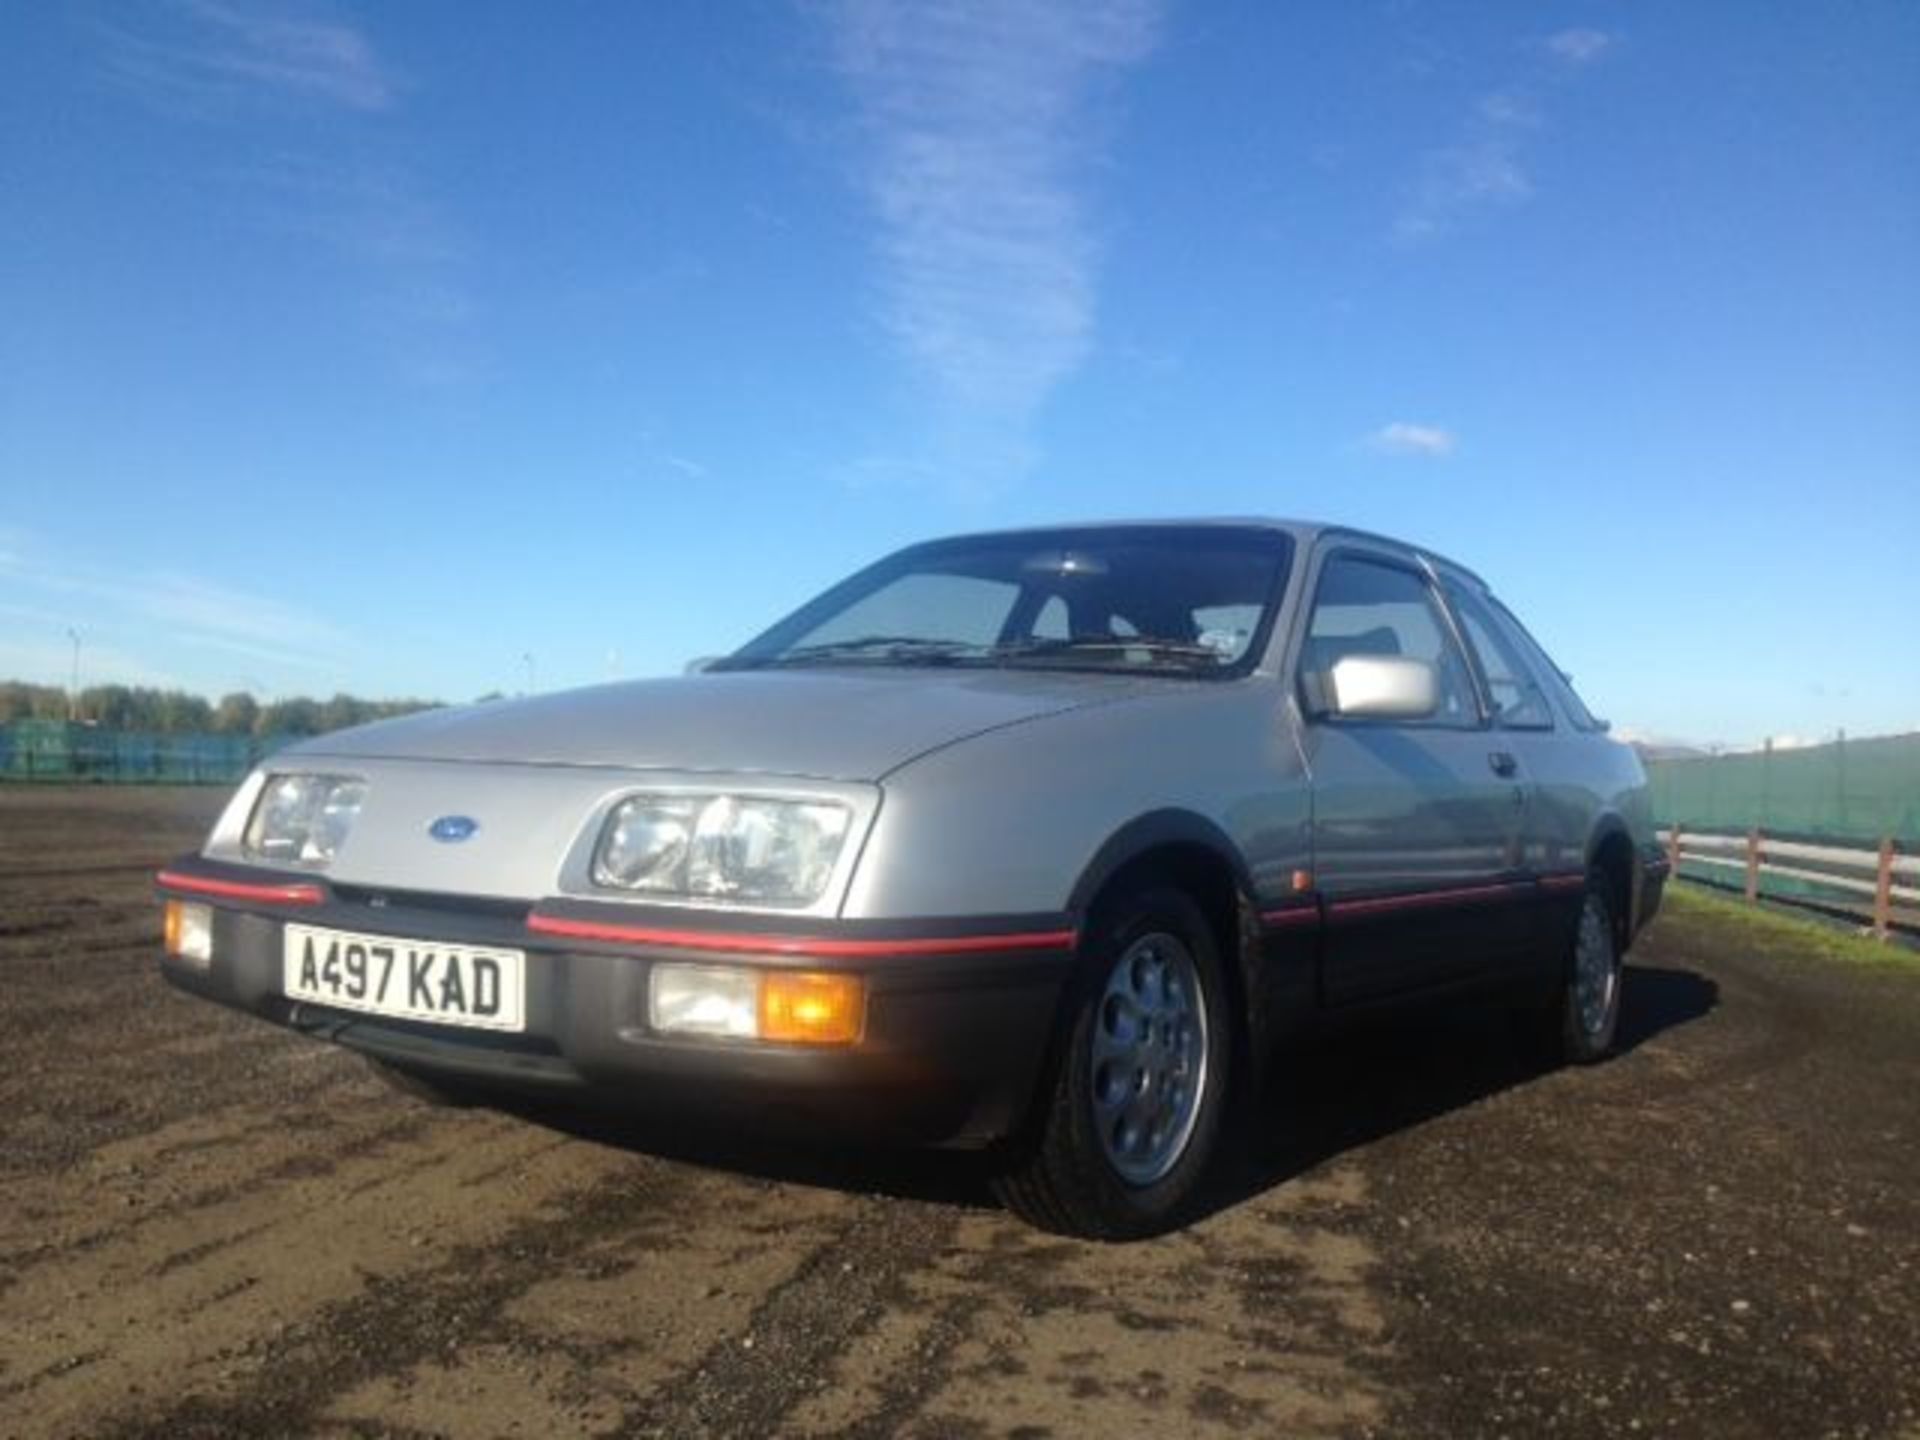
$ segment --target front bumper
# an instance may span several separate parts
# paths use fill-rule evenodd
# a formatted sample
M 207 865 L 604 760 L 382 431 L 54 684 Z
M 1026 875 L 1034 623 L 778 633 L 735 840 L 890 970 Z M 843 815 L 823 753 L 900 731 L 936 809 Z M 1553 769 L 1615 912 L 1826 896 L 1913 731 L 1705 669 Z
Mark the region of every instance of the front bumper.
M 647 1109 L 693 1110 L 834 1137 L 967 1147 L 989 1143 L 1017 1129 L 1035 1089 L 1073 956 L 1073 928 L 1064 916 L 1021 916 L 981 922 L 839 922 L 798 936 L 745 927 L 764 917 L 698 915 L 587 901 L 543 905 L 351 890 L 319 880 L 189 858 L 161 872 L 161 894 L 206 903 L 214 910 L 212 961 L 204 967 L 164 956 L 161 973 L 180 989 L 418 1072 L 519 1092 L 593 1094 Z M 518 949 L 526 953 L 525 1031 L 508 1035 L 378 1017 L 288 999 L 282 984 L 282 933 L 289 922 L 411 940 Z M 836 969 L 859 974 L 867 989 L 863 1038 L 848 1046 L 785 1045 L 661 1036 L 648 1025 L 648 971 L 659 960 Z

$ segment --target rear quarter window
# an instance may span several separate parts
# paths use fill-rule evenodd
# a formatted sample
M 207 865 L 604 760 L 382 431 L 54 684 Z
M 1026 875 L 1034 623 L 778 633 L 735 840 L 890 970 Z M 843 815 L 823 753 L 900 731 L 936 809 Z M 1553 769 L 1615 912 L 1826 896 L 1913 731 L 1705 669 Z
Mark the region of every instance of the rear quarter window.
M 1486 683 L 1496 723 L 1512 729 L 1552 729 L 1553 714 L 1547 697 L 1533 672 L 1546 668 L 1539 659 L 1528 655 L 1478 596 L 1451 580 L 1443 588 Z
M 1572 685 L 1571 681 L 1507 607 L 1495 597 L 1487 596 L 1488 601 L 1508 631 L 1529 659 L 1544 688 L 1554 697 L 1575 728 L 1585 731 L 1604 731 L 1605 724 L 1594 716 Z

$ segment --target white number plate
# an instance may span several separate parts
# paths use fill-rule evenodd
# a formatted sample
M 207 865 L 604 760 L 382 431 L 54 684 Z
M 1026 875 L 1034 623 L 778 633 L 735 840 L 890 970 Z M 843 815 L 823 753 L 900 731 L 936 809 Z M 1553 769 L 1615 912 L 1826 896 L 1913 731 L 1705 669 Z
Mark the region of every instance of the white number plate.
M 288 923 L 283 934 L 283 977 L 286 996 L 337 1008 L 444 1025 L 512 1032 L 524 1031 L 524 952 L 357 934 Z

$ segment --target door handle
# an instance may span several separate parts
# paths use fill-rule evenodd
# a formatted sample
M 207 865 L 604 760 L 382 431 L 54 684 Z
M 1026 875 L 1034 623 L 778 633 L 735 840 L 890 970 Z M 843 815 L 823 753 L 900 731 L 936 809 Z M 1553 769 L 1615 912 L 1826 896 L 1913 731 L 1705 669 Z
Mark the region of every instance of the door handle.
M 1516 758 L 1508 751 L 1493 751 L 1488 756 L 1489 764 L 1494 773 L 1503 778 L 1510 778 L 1516 774 L 1518 767 Z

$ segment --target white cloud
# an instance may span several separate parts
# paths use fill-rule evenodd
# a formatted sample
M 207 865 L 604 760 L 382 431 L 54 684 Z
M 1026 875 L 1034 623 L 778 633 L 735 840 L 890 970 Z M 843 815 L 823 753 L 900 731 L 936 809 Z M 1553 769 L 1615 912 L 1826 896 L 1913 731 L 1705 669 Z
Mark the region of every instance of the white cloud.
M 1532 183 L 1520 159 L 1517 142 L 1504 135 L 1486 135 L 1460 146 L 1436 151 L 1424 162 L 1422 173 L 1395 223 L 1395 238 L 1407 243 L 1430 238 L 1449 230 L 1463 213 L 1487 205 L 1518 203 L 1532 194 Z
M 1769 747 L 1777 751 L 1811 748 L 1834 742 L 1834 736 L 1819 736 L 1788 733 L 1764 739 L 1758 743 L 1740 748 L 1763 751 Z
M 53 639 L 36 639 L 26 636 L 0 636 L 0 677 L 65 688 L 71 684 L 74 655 L 70 641 L 56 631 Z M 80 655 L 80 684 L 82 689 L 101 684 L 118 684 L 175 690 L 196 688 L 174 673 L 152 666 L 118 647 L 93 640 L 84 634 Z
M 465 247 L 436 208 L 422 197 L 418 184 L 402 165 L 378 163 L 359 151 L 345 160 L 323 153 L 278 151 L 250 157 L 243 163 L 215 168 L 210 178 L 265 202 L 258 209 L 262 226 L 326 245 L 365 265 L 406 273 L 428 274 L 465 260 Z
M 1476 214 L 1520 204 L 1533 195 L 1534 187 L 1527 163 L 1528 152 L 1545 123 L 1539 91 L 1565 76 L 1536 73 L 1533 82 L 1508 85 L 1478 96 L 1457 137 L 1423 154 L 1412 182 L 1405 189 L 1392 227 L 1395 239 L 1412 245 L 1446 234 Z M 1594 29 L 1576 28 L 1563 31 L 1543 42 L 1545 50 L 1561 64 L 1555 69 L 1583 66 L 1597 59 L 1613 45 L 1612 37 Z
M 284 602 L 174 571 L 129 575 L 100 569 L 44 551 L 29 558 L 16 554 L 0 571 L 7 592 L 0 593 L 0 612 L 45 627 L 57 637 L 70 625 L 80 628 L 88 650 L 94 648 L 93 634 L 104 629 L 128 637 L 164 635 L 167 648 L 176 653 L 209 649 L 303 670 L 321 670 L 338 664 L 351 648 L 351 638 L 333 623 Z M 122 672 L 139 668 L 138 662 L 123 659 Z
M 1526 97 L 1507 91 L 1496 91 L 1481 97 L 1475 108 L 1481 118 L 1493 125 L 1526 127 L 1537 126 L 1540 121 L 1538 110 L 1532 101 Z
M 396 374 L 426 386 L 460 381 L 485 368 L 474 337 L 476 306 L 463 282 L 467 248 L 408 164 L 390 148 L 402 88 L 363 31 L 317 7 L 325 0 L 270 0 L 249 6 L 222 0 L 175 0 L 127 12 L 126 19 L 96 24 L 101 65 L 127 92 L 165 118 L 202 127 L 211 134 L 204 170 L 183 179 L 237 194 L 238 206 L 224 193 L 208 213 L 235 213 L 279 241 L 291 236 L 343 256 L 358 270 L 362 292 L 356 309 Z M 288 111 L 326 124 L 275 128 L 269 121 Z M 219 159 L 222 139 L 240 159 Z
M 1446 232 L 1467 213 L 1489 206 L 1516 204 L 1532 194 L 1532 185 L 1521 156 L 1528 132 L 1538 126 L 1538 115 L 1531 103 L 1503 90 L 1480 98 L 1473 121 L 1459 141 L 1428 153 L 1395 221 L 1395 238 L 1414 243 Z
M 248 101 L 294 102 L 358 111 L 382 111 L 393 103 L 397 85 L 365 37 L 350 23 L 268 6 L 241 7 L 214 0 L 181 0 L 170 8 L 154 7 L 140 13 L 139 29 L 103 24 L 108 70 L 131 89 L 162 109 L 208 110 Z
M 1606 32 L 1586 27 L 1574 27 L 1559 32 L 1549 37 L 1545 42 L 1547 50 L 1560 59 L 1574 65 L 1584 65 L 1600 58 L 1614 47 L 1614 38 Z
M 192 576 L 176 573 L 155 573 L 123 583 L 110 582 L 121 600 L 143 613 L 174 626 L 230 642 L 245 642 L 273 647 L 291 647 L 279 657 L 287 660 L 290 653 L 305 651 L 331 652 L 346 646 L 346 636 L 332 624 L 277 601 L 241 592 Z
M 1438 458 L 1452 454 L 1458 440 L 1453 432 L 1440 427 L 1400 421 L 1385 424 L 1366 438 L 1366 446 L 1374 452 L 1387 455 Z
M 1086 175 L 1103 150 L 1087 109 L 1098 77 L 1140 62 L 1153 45 L 1156 8 L 1149 0 L 1098 0 L 1042 5 L 1013 0 L 914 5 L 890 0 L 847 0 L 833 12 L 841 67 L 859 104 L 863 145 L 859 181 L 877 218 L 881 323 L 949 412 L 1017 430 L 1086 356 L 1094 329 L 1096 246 L 1087 214 Z
M 0 601 L 0 618 L 45 628 L 54 633 L 61 633 L 72 624 L 72 615 L 36 606 Z

